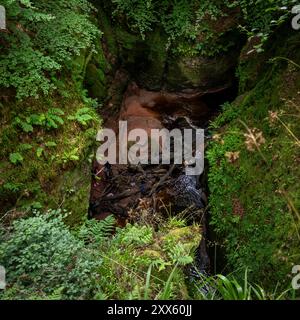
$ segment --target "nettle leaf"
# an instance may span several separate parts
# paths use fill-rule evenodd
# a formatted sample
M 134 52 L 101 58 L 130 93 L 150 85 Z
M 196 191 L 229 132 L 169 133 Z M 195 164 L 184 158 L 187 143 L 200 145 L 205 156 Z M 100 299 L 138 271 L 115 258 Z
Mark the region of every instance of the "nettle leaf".
M 9 158 L 10 162 L 16 165 L 16 164 L 21 163 L 22 163 L 24 159 L 22 155 L 19 153 L 13 153 L 11 154 L 10 154 Z

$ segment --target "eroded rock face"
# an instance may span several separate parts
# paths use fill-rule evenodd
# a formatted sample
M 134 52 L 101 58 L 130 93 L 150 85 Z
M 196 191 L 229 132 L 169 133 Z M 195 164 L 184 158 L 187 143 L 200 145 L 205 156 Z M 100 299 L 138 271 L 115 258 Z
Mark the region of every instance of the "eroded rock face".
M 126 67 L 139 85 L 152 91 L 164 90 L 173 92 L 188 89 L 209 90 L 213 90 L 219 87 L 231 87 L 235 76 L 235 68 L 238 62 L 239 54 L 239 49 L 234 48 L 225 53 L 222 53 L 214 57 L 209 57 L 198 55 L 168 55 L 165 48 L 166 44 L 161 41 L 157 41 L 157 43 L 148 43 L 147 47 L 144 43 L 136 44 L 140 47 L 135 60 L 130 62 L 124 61 Z

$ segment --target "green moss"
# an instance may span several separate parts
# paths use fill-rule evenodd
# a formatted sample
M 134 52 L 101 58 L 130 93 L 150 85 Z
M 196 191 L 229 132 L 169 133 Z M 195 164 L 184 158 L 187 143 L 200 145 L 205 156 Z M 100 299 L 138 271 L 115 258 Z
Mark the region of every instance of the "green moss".
M 233 68 L 236 63 L 237 59 L 236 53 L 212 58 L 191 55 L 190 57 L 185 56 L 181 58 L 176 56 L 171 58 L 168 64 L 167 83 L 169 88 L 176 88 L 178 89 L 195 87 L 205 89 L 203 90 L 214 88 L 220 86 L 229 86 L 232 84 L 233 76 Z
M 144 61 L 144 69 L 143 67 L 137 76 L 140 82 L 144 84 L 147 87 L 153 90 L 157 90 L 161 89 L 165 75 L 168 59 L 167 40 L 167 35 L 163 33 L 161 29 L 157 29 L 157 30 L 147 36 L 146 41 L 147 46 L 145 48 L 145 52 L 143 53 Z
M 86 85 L 88 89 L 91 96 L 98 99 L 100 101 L 101 101 L 106 97 L 107 93 L 107 88 L 106 77 L 102 69 L 97 67 L 96 65 L 92 63 L 88 65 L 86 73 Z
M 212 215 L 211 224 L 226 248 L 226 253 L 230 267 L 235 270 L 246 267 L 251 270 L 250 277 L 254 282 L 261 283 L 267 288 L 274 289 L 278 281 L 279 286 L 285 288 L 289 287 L 291 281 L 289 277 L 293 265 L 299 264 L 300 222 L 296 214 L 299 208 L 300 188 L 299 180 L 300 172 L 297 162 L 300 152 L 295 139 L 278 119 L 274 119 L 268 112 L 277 112 L 280 119 L 297 138 L 300 133 L 298 117 L 299 109 L 292 104 L 300 105 L 299 89 L 300 70 L 288 64 L 275 63 L 269 66 L 252 89 L 233 104 L 228 104 L 222 115 L 214 122 L 213 127 L 219 129 L 215 141 L 211 143 L 208 153 L 208 159 L 210 164 L 209 181 L 211 211 Z M 252 128 L 257 128 L 266 141 L 260 145 L 259 150 L 254 146 L 254 151 L 248 150 L 245 136 Z M 238 152 L 238 159 L 230 160 L 228 152 Z M 296 56 L 294 61 L 299 63 Z
M 61 206 L 73 211 L 74 223 L 79 221 L 79 217 L 87 214 L 90 178 L 88 166 L 92 165 L 88 161 L 91 154 L 95 141 L 96 130 L 101 121 L 95 118 L 84 126 L 75 119 L 70 121 L 69 116 L 74 116 L 78 110 L 84 107 L 91 108 L 88 104 L 83 103 L 81 98 L 73 87 L 68 89 L 69 97 L 59 96 L 37 100 L 31 99 L 24 102 L 15 102 L 7 105 L 1 109 L 1 137 L 0 144 L 1 148 L 0 155 L 1 162 L 0 171 L 0 203 L 3 212 L 13 209 L 27 212 L 34 208 L 57 208 Z M 26 132 L 15 122 L 16 116 L 26 123 L 32 114 L 41 115 L 48 113 L 49 108 L 60 108 L 65 113 L 59 117 L 63 123 L 57 123 L 57 128 L 49 128 L 44 125 L 32 125 L 33 132 Z M 21 153 L 23 160 L 17 164 L 10 163 L 9 155 L 16 152 Z M 70 196 L 67 191 L 73 186 L 75 193 Z
M 108 74 L 111 74 L 112 68 L 110 64 L 106 58 L 104 52 L 101 42 L 96 44 L 95 52 L 90 52 L 90 58 L 87 64 L 85 75 L 85 85 L 88 90 L 91 97 L 98 99 L 99 102 L 103 101 L 107 97 L 108 83 Z
M 65 222 L 72 227 L 75 227 L 79 225 L 86 219 L 88 211 L 90 193 L 91 179 L 90 171 L 91 163 L 87 162 L 77 167 L 74 170 L 66 172 L 58 181 L 58 186 L 56 189 L 56 193 L 55 198 L 61 199 L 62 203 L 62 207 L 71 214 L 66 218 Z

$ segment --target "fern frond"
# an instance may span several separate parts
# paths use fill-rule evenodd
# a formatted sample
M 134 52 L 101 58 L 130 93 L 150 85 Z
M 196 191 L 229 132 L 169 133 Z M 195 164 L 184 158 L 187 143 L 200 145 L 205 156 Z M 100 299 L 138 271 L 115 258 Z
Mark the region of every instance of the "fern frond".
M 82 240 L 89 243 L 97 243 L 95 244 L 101 243 L 104 239 L 109 238 L 112 234 L 115 228 L 115 219 L 113 216 L 109 216 L 104 220 L 100 221 L 94 220 L 88 220 L 80 229 L 78 233 L 78 237 Z

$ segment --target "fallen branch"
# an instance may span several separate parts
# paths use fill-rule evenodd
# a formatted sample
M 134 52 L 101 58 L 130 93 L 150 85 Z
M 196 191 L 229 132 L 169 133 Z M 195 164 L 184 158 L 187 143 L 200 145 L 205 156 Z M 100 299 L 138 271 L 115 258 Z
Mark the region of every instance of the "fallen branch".
M 102 202 L 107 201 L 117 200 L 129 197 L 138 193 L 140 193 L 140 190 L 138 190 L 132 191 L 129 190 L 125 191 L 119 194 L 113 196 L 107 197 L 102 198 L 98 203 L 97 201 L 97 205 Z
M 168 178 L 172 173 L 174 170 L 176 166 L 174 163 L 171 168 L 169 170 L 160 180 L 157 184 L 155 184 L 150 193 L 150 197 L 151 196 L 156 192 L 159 187 L 161 187 Z

